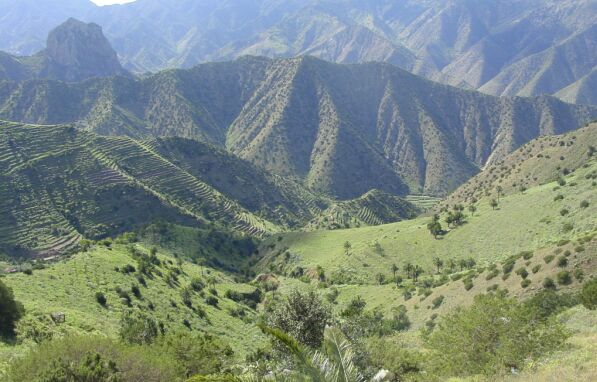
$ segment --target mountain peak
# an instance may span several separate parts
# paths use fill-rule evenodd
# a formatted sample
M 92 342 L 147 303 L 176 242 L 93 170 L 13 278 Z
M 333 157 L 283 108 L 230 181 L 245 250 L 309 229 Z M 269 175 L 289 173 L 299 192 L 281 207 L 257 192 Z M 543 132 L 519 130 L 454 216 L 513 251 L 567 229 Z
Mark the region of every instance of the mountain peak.
M 47 47 L 44 53 L 46 62 L 41 76 L 68 81 L 80 81 L 88 78 L 127 74 L 120 64 L 116 53 L 104 35 L 100 26 L 94 23 L 85 23 L 70 17 L 68 20 L 50 32 L 47 41 Z

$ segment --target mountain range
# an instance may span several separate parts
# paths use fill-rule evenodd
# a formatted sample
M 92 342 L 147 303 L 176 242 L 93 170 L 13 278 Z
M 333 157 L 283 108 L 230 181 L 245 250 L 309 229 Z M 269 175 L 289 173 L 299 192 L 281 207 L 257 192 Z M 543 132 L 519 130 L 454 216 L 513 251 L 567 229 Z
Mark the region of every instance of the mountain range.
M 249 0 L 245 1 L 185 0 L 139 0 L 129 4 L 99 7 L 87 0 L 47 0 L 42 3 L 31 0 L 1 0 L 0 5 L 0 48 L 14 54 L 29 55 L 43 49 L 46 33 L 71 16 L 102 26 L 126 68 L 138 73 L 169 68 L 187 68 L 206 61 L 230 60 L 247 54 L 274 57 L 309 55 L 340 63 L 379 61 L 387 62 L 433 80 L 466 88 L 478 89 L 489 94 L 531 96 L 553 93 L 567 102 L 595 104 L 594 72 L 597 62 L 595 45 L 597 41 L 597 2 L 593 0 L 500 0 L 483 1 L 463 0 L 410 0 L 397 2 L 390 0 Z
M 298 179 L 312 191 L 343 199 L 356 198 L 375 188 L 397 196 L 418 193 L 441 196 L 453 190 L 478 172 L 481 167 L 499 160 L 519 146 L 540 135 L 561 133 L 577 128 L 597 116 L 597 107 L 569 105 L 551 97 L 527 98 L 500 98 L 431 82 L 388 64 L 376 63 L 343 65 L 330 63 L 311 57 L 274 60 L 261 57 L 246 57 L 230 62 L 203 64 L 188 70 L 167 70 L 138 79 L 126 77 L 95 78 L 78 83 L 42 79 L 0 82 L 0 119 L 38 124 L 76 123 L 78 127 L 104 135 L 124 135 L 136 138 L 175 136 L 200 140 L 216 145 L 274 174 Z

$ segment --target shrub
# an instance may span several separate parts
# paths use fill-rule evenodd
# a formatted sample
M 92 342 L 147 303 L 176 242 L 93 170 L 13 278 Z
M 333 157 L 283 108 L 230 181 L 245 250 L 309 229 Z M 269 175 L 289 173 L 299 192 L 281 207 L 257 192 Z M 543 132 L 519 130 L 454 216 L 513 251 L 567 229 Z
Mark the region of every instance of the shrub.
M 554 199 L 554 201 L 559 201 L 564 199 L 564 196 L 560 194 L 558 194 Z
M 546 277 L 543 281 L 543 283 L 542 284 L 545 289 L 555 289 L 556 287 L 555 283 L 554 282 L 552 278 Z
M 499 272 L 497 269 L 492 269 L 486 276 L 486 280 L 490 280 L 498 276 Z
M 95 295 L 95 298 L 98 304 L 105 307 L 107 303 L 107 300 L 104 294 L 104 293 L 98 291 Z
M 538 315 L 534 310 L 500 294 L 476 295 L 473 305 L 468 308 L 464 308 L 446 316 L 438 322 L 435 329 L 426 340 L 428 348 L 431 350 L 430 361 L 431 366 L 439 375 L 461 376 L 483 374 L 490 375 L 508 371 L 513 367 L 521 370 L 531 359 L 538 359 L 546 352 L 557 348 L 563 345 L 568 335 L 563 326 L 555 320 L 538 320 L 531 319 Z
M 75 381 L 82 382 L 99 381 L 122 382 L 135 381 L 154 382 L 184 380 L 187 375 L 182 375 L 179 363 L 168 353 L 152 347 L 133 347 L 102 337 L 80 336 L 76 337 L 71 336 L 44 342 L 38 346 L 34 347 L 21 357 L 15 358 L 8 372 L 8 381 Z
M 521 286 L 522 288 L 526 288 L 531 284 L 531 280 L 527 279 L 523 279 L 521 282 Z
M 576 268 L 574 271 L 574 277 L 580 282 L 582 282 L 584 278 L 584 273 L 582 269 L 580 268 Z
M 531 251 L 525 251 L 521 253 L 521 254 L 524 260 L 528 260 L 532 258 L 534 255 L 535 254 Z
M 140 313 L 125 312 L 121 318 L 119 336 L 125 343 L 143 345 L 151 344 L 155 340 L 158 335 L 158 326 L 156 321 L 152 318 L 144 314 Z
M 547 264 L 551 263 L 555 257 L 555 256 L 550 254 L 550 255 L 545 256 L 544 258 L 544 262 Z
M 502 266 L 502 270 L 504 274 L 506 274 L 511 273 L 515 265 L 515 262 L 513 261 L 506 261 Z
M 571 254 L 570 250 L 567 250 L 563 252 L 563 255 L 567 257 L 569 257 Z
M 528 276 L 528 271 L 523 267 L 524 268 L 519 268 L 516 272 L 516 274 L 520 276 L 522 279 L 526 279 Z
M 575 252 L 580 253 L 581 253 L 585 251 L 585 247 L 583 245 L 579 245 L 575 247 Z
M 580 299 L 582 303 L 587 309 L 594 310 L 597 308 L 597 278 L 594 278 L 584 284 L 582 289 L 580 293 Z
M 542 266 L 538 264 L 536 265 L 532 268 L 532 273 L 536 274 L 536 273 L 540 271 L 541 267 Z
M 558 284 L 563 285 L 568 285 L 572 282 L 572 278 L 571 277 L 570 272 L 566 271 L 562 271 L 557 274 L 557 280 Z
M 141 292 L 138 286 L 139 285 L 133 284 L 131 287 L 131 291 L 133 294 L 137 299 L 141 299 L 142 297 Z
M 567 257 L 563 256 L 562 256 L 558 258 L 557 265 L 559 267 L 566 267 L 568 265 L 568 261 Z
M 24 314 L 24 308 L 22 304 L 15 300 L 12 289 L 7 286 L 0 279 L 0 337 L 10 337 L 14 336 L 15 325 L 21 318 Z
M 473 283 L 472 279 L 468 278 L 467 279 L 463 279 L 464 287 L 466 291 L 467 291 L 473 288 Z
M 205 303 L 212 306 L 217 307 L 218 307 L 219 303 L 219 299 L 217 297 L 213 296 L 209 296 L 205 299 Z
M 569 214 L 569 210 L 564 208 L 565 209 L 561 209 L 560 211 L 560 215 L 562 216 L 565 216 Z
M 581 209 L 582 208 L 586 208 L 589 207 L 589 202 L 587 200 L 583 200 L 580 204 Z
M 444 296 L 442 295 L 440 295 L 432 300 L 432 309 L 437 309 L 442 304 L 444 300 Z

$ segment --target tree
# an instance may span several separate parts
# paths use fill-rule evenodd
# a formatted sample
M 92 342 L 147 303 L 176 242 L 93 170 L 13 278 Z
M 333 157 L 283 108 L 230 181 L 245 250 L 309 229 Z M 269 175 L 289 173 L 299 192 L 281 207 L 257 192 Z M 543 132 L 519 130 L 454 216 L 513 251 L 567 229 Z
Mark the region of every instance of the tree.
M 544 353 L 564 344 L 568 334 L 563 325 L 554 319 L 543 319 L 532 309 L 500 294 L 490 294 L 476 296 L 472 307 L 458 309 L 441 320 L 427 340 L 427 345 L 431 351 L 431 363 L 439 374 L 458 376 L 507 372 L 512 368 L 520 369 L 531 360 L 541 357 Z
M 474 216 L 475 211 L 476 213 L 477 207 L 474 205 L 470 205 L 468 208 L 468 209 L 471 214 L 471 216 Z
M 14 299 L 14 295 L 12 289 L 7 286 L 0 279 L 0 337 L 10 337 L 14 336 L 15 325 L 24 314 L 24 308 L 22 304 Z
M 406 272 L 407 278 L 411 278 L 412 273 L 414 269 L 414 266 L 410 263 L 406 263 L 404 267 L 404 271 Z
M 382 285 L 384 283 L 385 279 L 385 275 L 382 273 L 378 273 L 376 276 L 376 280 L 379 285 Z
M 438 220 L 434 218 L 429 224 L 428 222 L 427 228 L 431 234 L 432 235 L 433 235 L 435 239 L 443 232 L 441 224 Z
M 265 322 L 267 326 L 278 329 L 290 335 L 306 346 L 315 349 L 319 348 L 323 340 L 324 329 L 331 319 L 331 310 L 320 298 L 314 291 L 304 292 L 294 290 L 281 301 L 279 301 L 266 307 L 265 318 Z
M 490 206 L 491 206 L 494 211 L 496 207 L 497 208 L 499 204 L 498 200 L 494 199 L 493 198 L 490 202 Z
M 444 263 L 439 257 L 435 257 L 433 260 L 434 264 L 437 268 L 437 272 L 438 274 L 440 273 L 440 269 L 443 267 Z
M 424 273 L 424 271 L 422 267 L 418 265 L 416 265 L 413 270 L 413 278 L 415 282 L 417 281 L 419 276 L 423 273 Z
M 345 251 L 345 255 L 348 256 L 352 247 L 351 243 L 348 241 L 346 241 L 343 246 Z
M 580 293 L 580 297 L 581 301 L 586 308 L 592 310 L 597 309 L 597 278 L 594 278 L 584 284 L 581 292 Z
M 499 203 L 499 199 L 503 194 L 503 190 L 502 186 L 497 185 L 499 186 L 496 187 L 497 195 L 497 200 Z
M 456 267 L 456 263 L 453 259 L 449 259 L 447 262 L 447 266 L 450 271 L 453 272 L 453 271 Z
M 399 268 L 396 264 L 392 264 L 392 265 L 391 269 L 393 274 L 394 281 L 395 283 L 397 279 L 396 278 L 396 273 L 398 272 Z
M 361 382 L 365 380 L 359 373 L 354 361 L 355 355 L 350 342 L 339 329 L 332 327 L 327 327 L 324 333 L 322 351 L 314 351 L 305 347 L 298 341 L 288 334 L 278 329 L 260 325 L 263 332 L 269 335 L 279 343 L 283 345 L 287 353 L 292 356 L 299 375 L 291 376 L 286 376 L 284 380 L 292 380 L 326 382 Z

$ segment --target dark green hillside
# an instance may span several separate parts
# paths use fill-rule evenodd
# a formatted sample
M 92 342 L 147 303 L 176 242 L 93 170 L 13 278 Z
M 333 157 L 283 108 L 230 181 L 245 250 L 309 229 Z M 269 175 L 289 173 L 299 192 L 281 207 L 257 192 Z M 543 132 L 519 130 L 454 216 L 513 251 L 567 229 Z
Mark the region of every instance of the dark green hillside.
M 596 107 L 568 105 L 554 98 L 499 98 L 433 83 L 386 64 L 337 65 L 309 57 L 281 60 L 246 57 L 232 62 L 205 64 L 189 70 L 169 70 L 140 79 L 120 78 L 94 79 L 74 84 L 45 80 L 0 83 L 0 117 L 9 120 L 41 124 L 76 123 L 80 127 L 104 135 L 124 135 L 136 138 L 151 136 L 174 136 L 197 139 L 218 145 L 269 172 L 298 179 L 312 191 L 343 199 L 356 198 L 375 188 L 394 195 L 421 194 L 441 196 L 455 189 L 489 163 L 494 163 L 536 136 L 561 133 L 574 129 L 597 116 Z
M 202 181 L 156 154 L 144 145 L 129 138 L 104 138 L 66 126 L 36 126 L 2 123 L 0 127 L 1 209 L 0 242 L 9 254 L 20 248 L 35 250 L 42 253 L 60 251 L 74 244 L 81 236 L 95 239 L 122 232 L 158 219 L 196 225 L 214 221 L 239 231 L 258 235 L 270 230 L 276 230 L 276 226 L 255 216 Z
M 296 182 L 267 174 L 248 163 L 208 144 L 181 138 L 166 138 L 138 140 L 127 137 L 105 137 L 64 125 L 42 126 L 2 122 L 0 126 L 0 207 L 0 244 L 5 252 L 12 256 L 25 255 L 32 250 L 41 255 L 59 253 L 75 245 L 80 238 L 98 239 L 134 229 L 157 220 L 193 226 L 201 226 L 212 222 L 222 228 L 250 235 L 259 236 L 290 228 L 299 229 L 333 205 L 333 200 L 312 193 Z M 410 203 L 389 195 L 381 198 L 359 199 L 357 209 L 346 208 L 344 213 L 357 215 L 369 210 L 377 211 L 374 218 L 365 213 L 361 219 L 363 225 L 393 222 L 412 215 L 414 208 Z

